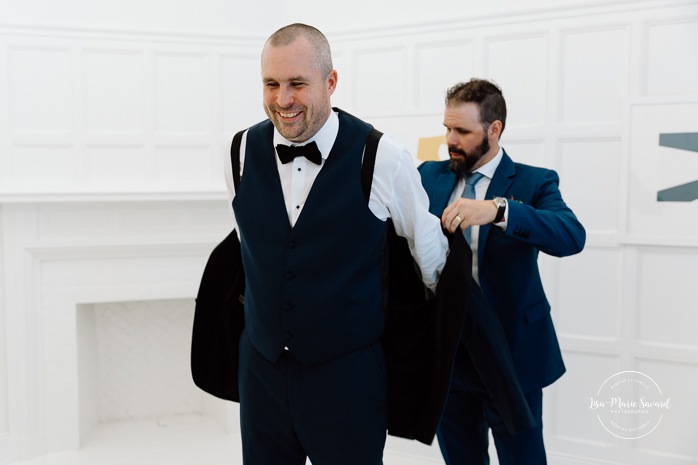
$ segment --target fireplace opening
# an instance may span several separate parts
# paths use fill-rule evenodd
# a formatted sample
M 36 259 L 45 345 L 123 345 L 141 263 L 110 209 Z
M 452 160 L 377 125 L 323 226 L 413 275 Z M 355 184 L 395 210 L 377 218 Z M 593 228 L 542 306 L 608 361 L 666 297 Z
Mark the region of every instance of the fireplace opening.
M 212 416 L 219 420 L 226 430 L 235 429 L 234 424 L 229 417 L 231 405 L 207 395 L 197 388 L 192 381 L 189 362 L 194 306 L 193 299 L 171 299 L 163 300 L 99 303 L 77 305 L 77 339 L 80 439 L 84 439 L 94 428 L 106 423 L 149 420 L 160 426 L 196 420 L 202 416 Z

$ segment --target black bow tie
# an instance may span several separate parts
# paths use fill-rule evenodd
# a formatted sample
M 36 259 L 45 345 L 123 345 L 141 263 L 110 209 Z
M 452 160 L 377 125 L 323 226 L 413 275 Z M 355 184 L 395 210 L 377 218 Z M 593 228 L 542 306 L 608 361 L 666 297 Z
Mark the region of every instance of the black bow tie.
M 284 164 L 291 162 L 296 156 L 305 156 L 310 161 L 318 165 L 320 165 L 322 161 L 322 157 L 315 141 L 314 141 L 302 146 L 297 146 L 277 145 L 276 148 L 280 161 Z

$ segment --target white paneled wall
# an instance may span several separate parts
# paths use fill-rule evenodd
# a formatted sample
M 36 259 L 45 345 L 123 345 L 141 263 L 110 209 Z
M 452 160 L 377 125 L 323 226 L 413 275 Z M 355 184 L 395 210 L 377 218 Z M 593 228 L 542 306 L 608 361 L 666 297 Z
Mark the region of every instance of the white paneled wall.
M 0 193 L 83 192 L 221 191 L 223 187 L 220 166 L 229 133 L 238 127 L 255 122 L 263 117 L 260 100 L 258 44 L 254 41 L 198 40 L 167 36 L 153 38 L 125 35 L 76 33 L 57 35 L 4 35 L 0 58 L 6 79 L 4 96 L 9 97 L 3 106 L 8 123 L 1 142 L 3 155 L 0 159 Z
M 698 4 L 695 0 L 543 2 L 466 5 L 449 0 L 396 10 L 403 2 L 356 2 L 327 11 L 326 2 L 304 1 L 305 10 L 278 2 L 268 7 L 273 21 L 263 21 L 255 6 L 240 7 L 214 1 L 198 14 L 184 1 L 172 3 L 193 18 L 167 13 L 157 23 L 158 1 L 144 2 L 142 14 L 125 23 L 86 7 L 81 15 L 30 13 L 25 2 L 6 0 L 15 14 L 1 17 L 0 44 L 0 278 L 0 463 L 77 445 L 81 428 L 100 422 L 97 413 L 78 422 L 77 405 L 100 402 L 100 390 L 89 390 L 79 400 L 71 388 L 80 383 L 76 369 L 78 355 L 87 365 L 97 362 L 78 353 L 70 318 L 131 310 L 158 304 L 123 304 L 141 299 L 191 299 L 206 252 L 226 228 L 221 163 L 233 132 L 263 118 L 258 57 L 265 37 L 283 23 L 305 18 L 325 31 L 332 44 L 340 84 L 332 103 L 399 137 L 416 154 L 419 139 L 442 135 L 443 94 L 448 86 L 472 76 L 491 78 L 502 86 L 510 110 L 502 144 L 515 160 L 558 170 L 563 195 L 588 230 L 587 246 L 582 254 L 560 260 L 541 256 L 541 266 L 568 368 L 567 374 L 545 393 L 545 431 L 551 464 L 687 465 L 698 462 L 695 390 L 698 386 L 698 300 L 692 287 L 698 274 L 698 202 L 656 202 L 657 191 L 697 180 L 698 153 L 658 146 L 659 133 L 698 132 Z M 588 403 L 609 376 L 629 369 L 649 374 L 673 401 L 660 426 L 648 437 L 621 441 L 603 429 Z M 440 463 L 436 449 L 391 439 L 387 447 L 428 463 Z M 180 288 L 156 280 L 171 265 L 176 266 Z M 144 290 L 130 274 L 141 268 L 152 288 Z M 108 411 L 126 417 L 129 408 L 118 403 Z M 110 287 L 105 268 L 113 265 L 115 287 Z M 235 16 L 228 31 L 221 14 Z M 108 1 L 104 11 L 118 11 Z

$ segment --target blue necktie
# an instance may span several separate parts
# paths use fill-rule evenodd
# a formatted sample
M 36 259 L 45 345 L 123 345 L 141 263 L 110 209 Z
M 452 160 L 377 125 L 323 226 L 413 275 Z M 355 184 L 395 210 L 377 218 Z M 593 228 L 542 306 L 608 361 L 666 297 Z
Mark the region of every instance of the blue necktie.
M 475 199 L 475 186 L 480 179 L 484 176 L 482 173 L 476 172 L 474 173 L 469 173 L 465 175 L 465 188 L 461 196 L 462 198 Z M 467 227 L 463 233 L 468 244 L 472 243 L 471 242 L 471 227 Z

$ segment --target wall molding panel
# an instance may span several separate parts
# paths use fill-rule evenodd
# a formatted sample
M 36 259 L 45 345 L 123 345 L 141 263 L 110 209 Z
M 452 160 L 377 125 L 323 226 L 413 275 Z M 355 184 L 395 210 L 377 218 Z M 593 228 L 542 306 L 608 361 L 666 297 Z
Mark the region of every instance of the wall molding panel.
M 210 191 L 212 186 L 221 193 L 224 189 L 219 167 L 222 163 L 222 146 L 229 144 L 230 132 L 263 119 L 259 81 L 259 46 L 253 38 L 244 41 L 225 37 L 150 35 L 11 28 L 0 27 L 0 64 L 8 81 L 0 82 L 5 88 L 0 99 L 7 124 L 0 139 L 0 196 L 39 192 L 56 193 L 146 192 Z M 246 66 L 227 66 L 231 60 L 248 59 Z M 237 110 L 223 112 L 238 103 Z M 188 149 L 171 152 L 174 147 Z

